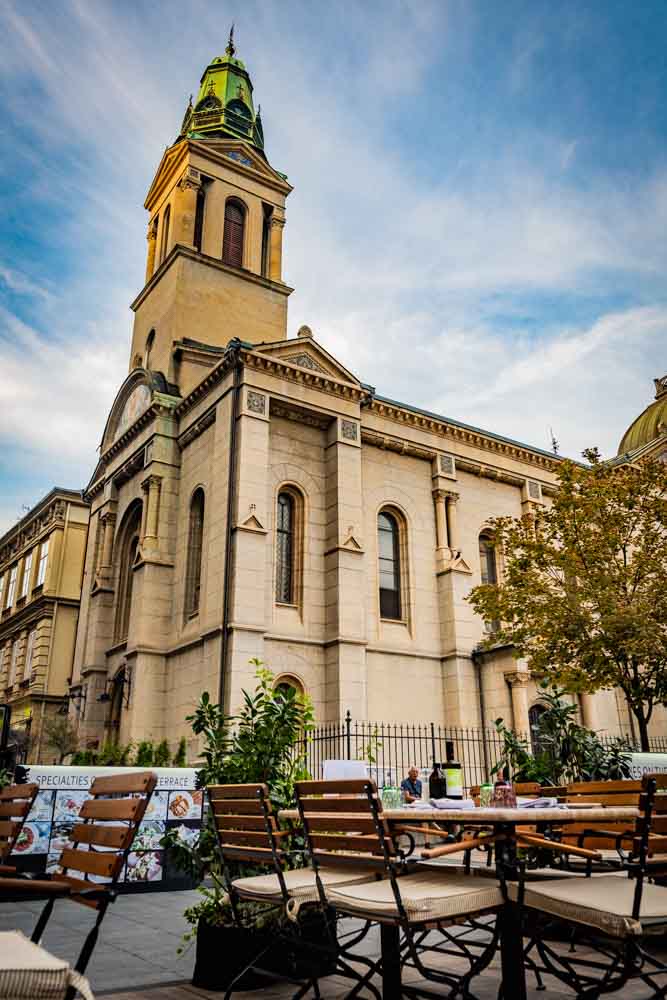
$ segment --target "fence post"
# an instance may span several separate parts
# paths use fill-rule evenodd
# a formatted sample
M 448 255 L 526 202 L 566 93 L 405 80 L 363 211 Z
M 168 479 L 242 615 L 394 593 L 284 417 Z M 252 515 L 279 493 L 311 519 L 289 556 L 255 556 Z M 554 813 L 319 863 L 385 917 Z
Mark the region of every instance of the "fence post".
M 351 714 L 349 708 L 346 713 L 345 719 L 346 735 L 346 749 L 347 755 L 346 759 L 351 761 Z
M 434 723 L 432 722 L 430 723 L 431 735 L 431 743 L 432 753 L 431 757 L 432 757 L 431 763 L 433 764 L 436 760 L 436 755 L 435 734 Z

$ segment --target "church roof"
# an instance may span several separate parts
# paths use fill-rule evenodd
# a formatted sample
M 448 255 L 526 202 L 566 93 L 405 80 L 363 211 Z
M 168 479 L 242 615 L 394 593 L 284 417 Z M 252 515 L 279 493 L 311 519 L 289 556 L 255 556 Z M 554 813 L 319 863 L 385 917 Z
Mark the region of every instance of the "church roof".
M 633 452 L 667 433 L 667 374 L 660 378 L 654 379 L 655 391 L 655 399 L 633 422 L 622 437 L 617 454 L 622 455 Z
M 253 85 L 244 63 L 236 55 L 232 26 L 224 56 L 216 56 L 205 69 L 200 81 L 200 87 L 194 106 L 191 97 L 184 116 L 178 139 L 232 138 L 241 139 L 251 144 L 263 154 L 264 140 L 259 106 L 255 113 L 253 102 Z

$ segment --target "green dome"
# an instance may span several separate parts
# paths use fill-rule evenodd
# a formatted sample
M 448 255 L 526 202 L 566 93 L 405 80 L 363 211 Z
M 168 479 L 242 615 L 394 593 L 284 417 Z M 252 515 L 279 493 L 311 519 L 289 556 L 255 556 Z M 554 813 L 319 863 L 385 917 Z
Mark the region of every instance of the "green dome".
M 656 398 L 633 422 L 625 433 L 620 443 L 618 450 L 619 455 L 626 454 L 644 446 L 667 432 L 667 374 L 659 379 L 655 379 Z

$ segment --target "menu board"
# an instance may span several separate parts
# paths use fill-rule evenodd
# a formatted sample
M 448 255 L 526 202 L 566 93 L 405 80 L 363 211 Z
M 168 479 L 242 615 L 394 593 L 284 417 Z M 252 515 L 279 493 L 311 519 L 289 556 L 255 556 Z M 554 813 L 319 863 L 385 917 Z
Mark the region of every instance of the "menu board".
M 174 868 L 162 847 L 162 839 L 167 831 L 175 830 L 179 838 L 194 845 L 198 839 L 202 823 L 204 792 L 195 788 L 197 772 L 192 768 L 150 768 L 158 776 L 158 782 L 136 834 L 123 871 L 118 881 L 119 890 L 190 888 L 190 880 Z M 71 845 L 71 833 L 82 805 L 90 796 L 88 791 L 95 777 L 146 770 L 142 768 L 81 767 L 28 765 L 27 781 L 39 784 L 39 790 L 12 854 L 12 862 L 22 871 L 58 873 L 61 850 Z M 94 881 L 105 882 L 107 878 L 90 876 Z

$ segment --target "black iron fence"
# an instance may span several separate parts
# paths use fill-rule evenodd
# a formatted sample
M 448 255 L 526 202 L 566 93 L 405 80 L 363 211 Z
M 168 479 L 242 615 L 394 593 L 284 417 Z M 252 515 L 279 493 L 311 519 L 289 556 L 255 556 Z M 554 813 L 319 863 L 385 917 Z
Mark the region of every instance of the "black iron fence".
M 380 787 L 403 779 L 411 765 L 430 772 L 434 761 L 443 762 L 447 759 L 447 744 L 451 744 L 455 760 L 461 763 L 465 789 L 492 779 L 492 769 L 502 757 L 503 741 L 495 729 L 486 729 L 442 726 L 434 723 L 410 724 L 375 722 L 352 719 L 349 711 L 343 720 L 322 725 L 315 729 L 305 747 L 307 766 L 312 778 L 323 778 L 322 767 L 325 760 L 363 761 L 369 765 L 370 774 Z M 651 751 L 667 753 L 667 736 L 650 739 Z M 627 738 L 629 748 L 638 751 L 639 747 L 632 738 Z M 612 743 L 615 738 L 611 736 L 601 736 L 602 743 Z

